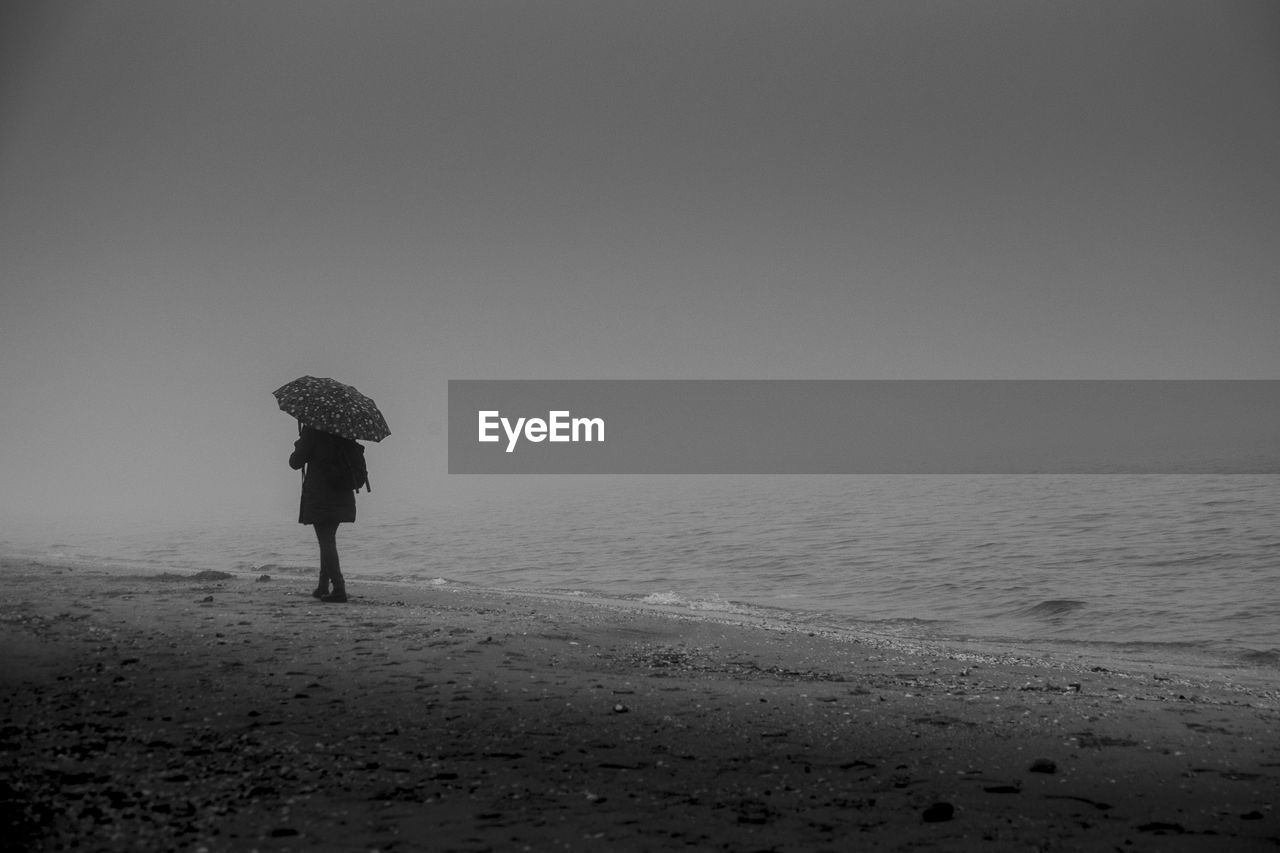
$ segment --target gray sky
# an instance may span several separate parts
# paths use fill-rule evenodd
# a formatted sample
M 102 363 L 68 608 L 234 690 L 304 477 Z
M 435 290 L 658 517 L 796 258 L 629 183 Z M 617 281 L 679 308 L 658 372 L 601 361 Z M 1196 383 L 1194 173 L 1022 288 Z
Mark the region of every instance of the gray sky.
M 335 376 L 376 398 L 394 433 L 370 451 L 376 514 L 446 493 L 445 384 L 449 378 L 1280 378 L 1280 6 L 1270 2 L 695 2 L 194 2 L 118 0 L 110 3 L 12 2 L 0 14 L 0 450 L 9 486 L 0 495 L 0 518 L 296 513 L 297 477 L 284 466 L 294 428 L 269 393 L 302 373 Z

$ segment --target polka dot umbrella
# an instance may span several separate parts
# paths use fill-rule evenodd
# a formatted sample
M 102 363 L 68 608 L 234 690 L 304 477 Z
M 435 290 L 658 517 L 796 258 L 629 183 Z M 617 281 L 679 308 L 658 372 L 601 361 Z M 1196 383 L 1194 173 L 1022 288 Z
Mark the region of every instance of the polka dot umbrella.
M 386 420 L 373 401 L 352 387 L 332 379 L 303 376 L 285 385 L 273 392 L 281 410 L 313 428 L 350 439 L 378 442 L 390 434 Z

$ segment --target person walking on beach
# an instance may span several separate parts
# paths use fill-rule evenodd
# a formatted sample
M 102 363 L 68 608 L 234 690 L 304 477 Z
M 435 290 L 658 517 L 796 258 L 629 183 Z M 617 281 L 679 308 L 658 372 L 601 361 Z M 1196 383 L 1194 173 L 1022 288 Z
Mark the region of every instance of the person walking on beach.
M 363 449 L 353 440 L 322 431 L 299 423 L 299 435 L 288 463 L 295 470 L 304 469 L 300 502 L 299 523 L 313 526 L 318 541 L 320 557 L 319 584 L 311 594 L 323 602 L 339 603 L 348 601 L 336 543 L 336 533 L 340 522 L 353 523 L 356 518 L 355 492 L 344 459 L 363 457 Z

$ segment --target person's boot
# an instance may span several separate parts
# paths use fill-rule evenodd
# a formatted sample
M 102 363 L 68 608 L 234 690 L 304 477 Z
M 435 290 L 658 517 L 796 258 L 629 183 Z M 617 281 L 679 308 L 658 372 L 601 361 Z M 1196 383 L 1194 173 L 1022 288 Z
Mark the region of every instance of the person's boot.
M 345 584 L 343 580 L 339 579 L 333 581 L 333 588 L 331 592 L 322 596 L 320 600 L 327 603 L 345 603 L 348 599 L 345 590 Z
M 329 594 L 329 578 L 322 572 L 319 579 L 317 588 L 311 592 L 312 597 L 323 600 L 325 596 Z

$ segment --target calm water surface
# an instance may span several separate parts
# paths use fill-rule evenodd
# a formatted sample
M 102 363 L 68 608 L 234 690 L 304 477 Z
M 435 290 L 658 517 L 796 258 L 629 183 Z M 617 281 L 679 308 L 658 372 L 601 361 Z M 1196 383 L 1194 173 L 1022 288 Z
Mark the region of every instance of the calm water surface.
M 365 577 L 629 598 L 699 611 L 781 613 L 791 619 L 911 636 L 992 640 L 1026 649 L 1108 650 L 1161 661 L 1189 660 L 1280 670 L 1280 476 L 1219 476 L 1035 475 L 987 476 L 633 478 L 589 481 L 533 497 L 530 490 L 505 498 L 474 499 L 412 517 L 378 518 L 376 500 L 367 500 L 359 523 L 339 532 L 344 569 L 353 582 Z M 211 569 L 311 575 L 317 558 L 309 531 L 285 519 L 207 529 L 139 527 L 89 539 L 4 543 L 48 563 L 113 565 L 159 571 Z

